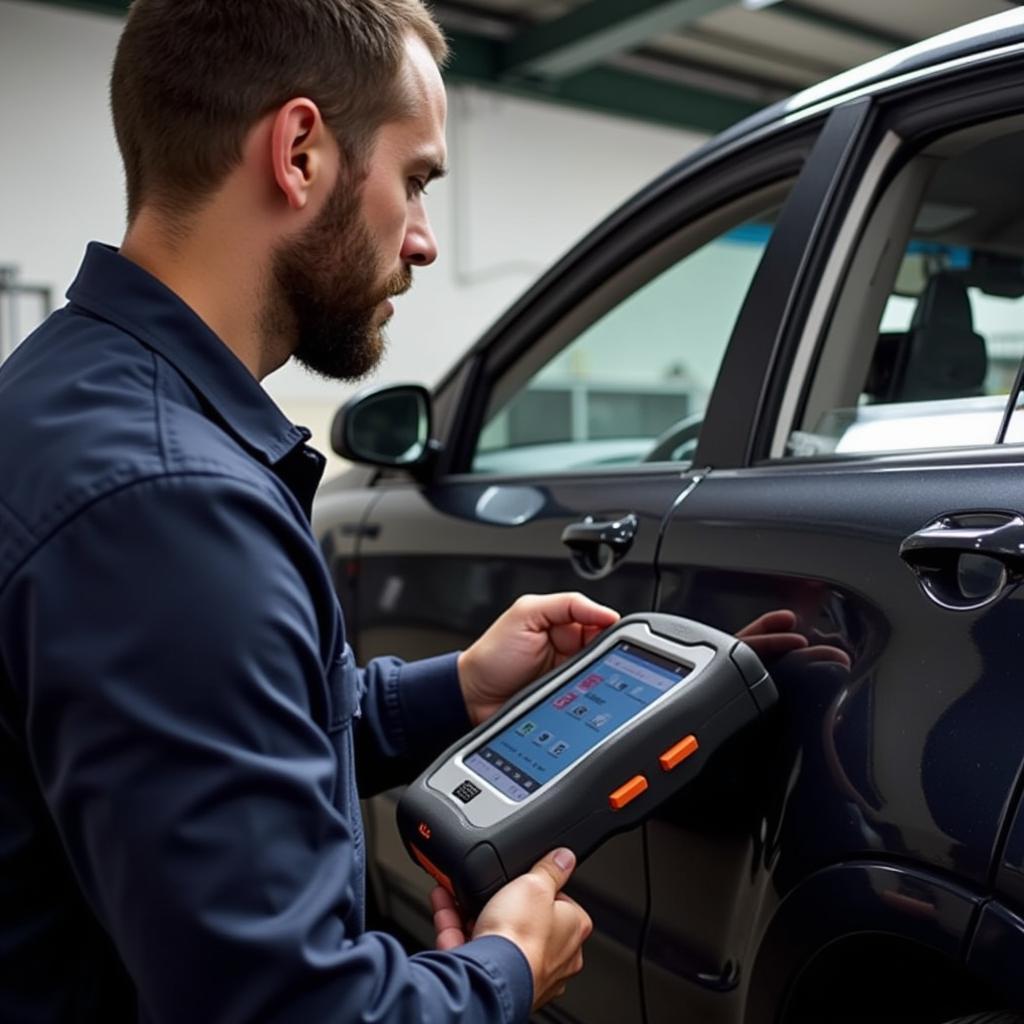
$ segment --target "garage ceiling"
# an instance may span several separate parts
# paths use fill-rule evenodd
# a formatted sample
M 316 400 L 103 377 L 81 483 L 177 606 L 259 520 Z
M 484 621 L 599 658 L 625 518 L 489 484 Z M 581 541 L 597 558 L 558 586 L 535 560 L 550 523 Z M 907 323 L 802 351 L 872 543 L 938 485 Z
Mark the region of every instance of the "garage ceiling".
M 875 57 L 981 17 L 1011 10 L 1023 0 L 708 0 L 437 0 L 432 7 L 452 41 L 453 59 L 447 75 L 452 81 L 477 83 L 500 91 L 558 102 L 664 124 L 714 132 L 769 103 Z M 40 0 L 65 6 L 123 16 L 128 0 Z

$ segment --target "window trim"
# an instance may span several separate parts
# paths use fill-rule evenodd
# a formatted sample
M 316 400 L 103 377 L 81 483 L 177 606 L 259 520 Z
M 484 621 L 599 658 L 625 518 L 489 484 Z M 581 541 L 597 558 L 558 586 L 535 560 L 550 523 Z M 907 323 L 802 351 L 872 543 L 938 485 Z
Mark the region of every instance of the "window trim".
M 868 222 L 878 186 L 901 144 L 900 138 L 892 131 L 886 131 L 873 154 L 853 196 L 822 273 L 792 360 L 789 364 L 787 383 L 778 408 L 775 430 L 768 459 L 786 459 L 785 447 L 794 426 L 798 409 L 803 406 L 819 354 L 819 343 L 826 325 L 830 321 L 835 298 L 839 296 L 841 283 L 845 283 L 845 273 L 862 239 L 862 227 Z
M 724 234 L 765 210 L 784 205 L 796 180 L 794 176 L 772 182 L 716 208 L 705 216 L 689 223 L 674 234 L 664 239 L 621 268 L 541 335 L 519 360 L 512 360 L 501 373 L 495 374 L 473 450 L 474 464 L 478 451 L 479 439 L 495 412 L 525 390 L 544 367 L 578 341 L 595 325 L 681 262 L 722 238 Z M 473 476 L 491 476 L 488 472 L 469 469 Z M 552 474 L 569 471 L 571 467 L 550 470 Z M 728 342 L 727 337 L 722 350 L 723 361 Z M 682 464 L 666 460 L 660 460 L 683 468 Z M 736 310 L 737 319 L 743 304 L 742 300 Z
M 942 138 L 972 127 L 1024 114 L 1024 85 L 1018 71 L 1000 61 L 994 68 L 991 61 L 980 61 L 943 76 L 944 68 L 935 69 L 904 91 L 879 98 L 880 111 L 877 123 L 867 140 L 877 145 L 887 136 L 894 135 L 901 141 L 878 182 L 879 191 L 887 186 L 886 178 L 916 153 Z M 823 460 L 845 465 L 849 459 L 869 458 L 875 453 L 845 453 L 796 459 L 775 454 L 778 436 L 788 437 L 794 423 L 781 418 L 777 404 L 775 410 L 764 416 L 761 427 L 765 442 L 753 448 L 750 465 L 820 464 Z M 802 378 L 782 364 L 781 373 L 787 375 L 787 389 L 799 388 L 800 396 L 796 411 L 797 415 L 814 372 L 814 362 L 825 340 L 820 330 L 811 336 L 814 343 L 811 365 Z M 811 284 L 810 304 L 820 299 L 826 310 L 821 327 L 829 322 L 843 285 L 842 279 L 826 289 L 823 274 L 817 287 Z M 924 452 L 936 455 L 965 449 L 938 448 L 878 453 L 880 457 L 895 459 Z M 923 97 L 920 93 L 929 78 L 942 77 Z M 847 219 L 847 211 L 843 211 L 843 218 L 835 232 L 841 231 Z M 865 214 L 868 219 L 873 212 L 874 195 Z M 858 233 L 866 220 L 862 219 L 853 225 Z M 1011 393 L 1009 403 L 1016 401 Z
M 794 340 L 794 326 L 802 321 L 808 298 L 808 281 L 815 279 L 814 269 L 828 257 L 828 245 L 844 215 L 843 196 L 852 189 L 866 160 L 868 132 L 874 113 L 871 99 L 861 99 L 832 109 L 779 220 L 733 333 L 723 366 L 708 406 L 705 430 L 698 444 L 696 463 L 719 468 L 748 465 L 766 439 L 762 436 L 785 387 Z
M 665 241 L 731 202 L 788 177 L 798 175 L 823 126 L 817 120 L 806 120 L 781 136 L 776 133 L 741 154 L 729 149 L 724 160 L 701 165 L 699 173 L 679 179 L 669 193 L 661 194 L 645 208 L 635 212 L 598 251 L 590 251 L 589 239 L 579 246 L 546 288 L 517 316 L 508 320 L 496 334 L 485 336 L 486 348 L 477 347 L 466 357 L 476 364 L 460 395 L 460 409 L 439 470 L 439 477 L 482 478 L 470 468 L 492 389 L 511 363 L 538 338 L 545 336 L 611 278 Z M 671 462 L 656 465 L 679 467 Z

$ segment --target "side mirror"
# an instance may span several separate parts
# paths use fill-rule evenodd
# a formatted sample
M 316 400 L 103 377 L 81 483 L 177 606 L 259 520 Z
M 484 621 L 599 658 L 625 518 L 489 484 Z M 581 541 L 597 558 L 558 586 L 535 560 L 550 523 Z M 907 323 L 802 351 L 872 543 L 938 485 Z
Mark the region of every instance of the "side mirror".
M 331 447 L 338 455 L 350 461 L 390 468 L 405 468 L 424 467 L 430 462 L 436 450 L 436 443 L 431 440 L 432 423 L 430 394 L 424 387 L 417 385 L 393 385 L 360 393 L 343 404 L 335 415 L 331 429 Z

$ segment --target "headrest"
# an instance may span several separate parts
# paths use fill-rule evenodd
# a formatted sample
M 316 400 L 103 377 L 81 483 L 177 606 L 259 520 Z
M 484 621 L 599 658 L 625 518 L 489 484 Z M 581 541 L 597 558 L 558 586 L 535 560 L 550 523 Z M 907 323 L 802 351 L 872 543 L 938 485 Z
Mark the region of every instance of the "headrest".
M 981 394 L 988 369 L 987 351 L 984 339 L 973 331 L 973 318 L 966 285 L 961 278 L 949 273 L 938 273 L 930 279 L 916 308 L 909 337 L 908 357 L 897 384 L 899 400 L 908 401 L 969 397 Z
M 942 272 L 931 277 L 919 299 L 911 324 L 912 330 L 924 327 L 931 329 L 939 327 L 949 331 L 973 332 L 973 317 L 966 286 L 961 278 L 953 274 Z
M 988 366 L 985 340 L 973 331 L 973 319 L 966 283 L 955 273 L 941 272 L 930 278 L 918 301 L 909 332 L 880 333 L 863 391 L 877 402 L 901 402 L 966 397 L 982 394 Z

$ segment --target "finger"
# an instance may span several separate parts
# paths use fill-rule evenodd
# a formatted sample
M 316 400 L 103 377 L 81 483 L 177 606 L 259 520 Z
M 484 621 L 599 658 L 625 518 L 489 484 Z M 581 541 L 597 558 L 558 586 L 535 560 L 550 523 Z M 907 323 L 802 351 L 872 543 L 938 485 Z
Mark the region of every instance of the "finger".
M 446 909 L 458 910 L 453 896 L 448 890 L 441 886 L 437 886 L 430 892 L 430 901 L 432 910 L 435 914 L 440 911 Z
M 848 669 L 852 667 L 852 660 L 847 653 L 839 648 L 829 645 L 816 645 L 800 650 L 795 656 L 802 662 L 818 664 L 823 663 L 836 664 Z
M 446 930 L 453 929 L 463 932 L 465 931 L 464 925 L 461 917 L 455 909 L 448 908 L 439 910 L 434 914 L 433 919 L 435 933 L 439 935 Z
M 787 632 L 793 630 L 797 622 L 797 616 L 792 610 L 778 609 L 763 614 L 737 632 L 736 637 L 742 638 L 769 633 Z
M 564 995 L 566 991 L 566 984 L 563 980 L 557 984 L 547 989 L 539 998 L 535 1000 L 534 1009 L 537 1009 Z
M 571 623 L 606 628 L 620 619 L 619 613 L 613 609 L 595 602 L 578 592 L 564 592 L 560 593 L 533 596 L 525 600 L 531 624 L 539 631 L 549 630 L 553 627 Z
M 792 633 L 775 633 L 765 635 L 745 637 L 744 642 L 760 657 L 777 657 L 790 652 L 808 647 L 808 640 L 800 634 Z
M 559 892 L 555 898 L 555 902 L 567 904 L 573 908 L 578 918 L 581 930 L 580 941 L 583 942 L 589 937 L 593 929 L 593 922 L 589 915 L 578 902 L 564 892 Z
M 461 946 L 466 943 L 466 935 L 460 928 L 448 928 L 444 930 L 437 932 L 435 943 L 436 949 L 440 951 L 447 951 Z
M 551 644 L 559 655 L 568 656 L 576 653 L 585 646 L 584 633 L 584 628 L 575 622 L 552 627 L 548 632 L 548 638 Z
M 563 887 L 571 875 L 576 863 L 576 858 L 572 851 L 566 848 L 559 848 L 546 855 L 531 868 L 531 874 L 543 879 L 550 885 L 553 899 Z

